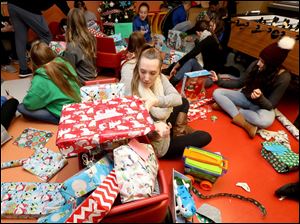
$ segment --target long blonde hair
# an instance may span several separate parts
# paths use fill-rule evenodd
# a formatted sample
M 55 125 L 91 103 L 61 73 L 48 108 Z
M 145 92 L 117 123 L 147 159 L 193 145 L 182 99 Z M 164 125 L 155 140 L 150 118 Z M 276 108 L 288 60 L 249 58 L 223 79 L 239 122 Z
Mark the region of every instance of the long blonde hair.
M 87 24 L 84 16 L 84 12 L 81 10 L 77 8 L 72 8 L 68 14 L 67 19 L 66 41 L 74 45 L 79 45 L 79 46 L 82 50 L 84 54 L 88 59 L 93 60 L 96 58 L 96 40 L 94 36 L 88 31 Z
M 43 67 L 46 71 L 47 76 L 52 80 L 59 89 L 67 95 L 74 99 L 76 102 L 80 102 L 80 96 L 74 90 L 70 84 L 68 80 L 72 80 L 80 86 L 81 85 L 79 81 L 76 76 L 75 77 L 64 63 L 53 61 L 57 56 L 49 46 L 45 43 L 40 41 L 35 41 L 32 45 L 30 52 L 32 62 L 34 71 L 35 71 L 39 68 Z
M 159 61 L 159 70 L 161 69 L 162 63 L 162 59 L 159 51 L 154 47 L 148 44 L 145 44 L 141 50 L 137 60 L 137 62 L 133 72 L 133 76 L 132 80 L 131 85 L 132 94 L 135 95 L 140 96 L 139 92 L 138 91 L 139 82 L 140 80 L 139 69 L 141 58 L 144 57 L 148 59 L 158 59 Z

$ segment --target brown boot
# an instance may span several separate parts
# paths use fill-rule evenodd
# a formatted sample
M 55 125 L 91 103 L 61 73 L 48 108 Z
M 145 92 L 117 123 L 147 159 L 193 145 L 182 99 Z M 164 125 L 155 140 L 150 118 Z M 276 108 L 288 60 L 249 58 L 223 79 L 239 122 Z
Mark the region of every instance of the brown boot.
M 224 111 L 223 110 L 216 102 L 214 103 L 213 103 L 211 107 L 212 107 L 213 111 L 214 110 Z
M 233 118 L 232 122 L 237 125 L 245 129 L 248 133 L 251 138 L 252 138 L 256 135 L 257 127 L 253 125 L 246 121 L 242 114 L 240 113 L 234 117 Z
M 195 132 L 195 130 L 194 129 L 187 125 L 187 114 L 183 112 L 179 112 L 175 125 L 173 128 L 173 137 L 180 136 L 188 134 Z

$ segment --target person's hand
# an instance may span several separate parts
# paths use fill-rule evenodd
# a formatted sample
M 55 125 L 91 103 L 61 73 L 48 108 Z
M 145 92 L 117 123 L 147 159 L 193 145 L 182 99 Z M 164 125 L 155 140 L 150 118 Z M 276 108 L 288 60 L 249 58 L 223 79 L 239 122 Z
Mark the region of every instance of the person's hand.
M 150 110 L 153 106 L 157 106 L 159 102 L 157 98 L 155 97 L 149 99 L 145 100 L 147 99 L 141 99 L 144 101 L 145 107 L 149 113 Z
M 186 42 L 193 42 L 194 40 L 195 39 L 191 36 L 186 36 L 185 39 Z
M 163 122 L 156 122 L 154 123 L 155 127 L 155 131 L 158 133 L 160 137 L 164 138 L 168 136 L 169 134 L 170 136 L 170 130 L 172 127 L 173 126 L 169 123 L 167 124 Z
M 1 32 L 13 32 L 14 31 L 13 26 L 6 22 L 1 23 L 5 26 L 1 28 Z
M 251 99 L 255 99 L 259 98 L 262 94 L 261 90 L 259 89 L 254 89 L 252 93 L 251 94 Z
M 177 71 L 177 69 L 181 66 L 177 63 L 173 68 L 170 73 L 170 78 L 176 75 Z
M 214 82 L 218 81 L 218 77 L 216 73 L 212 70 L 209 72 L 211 73 L 210 77 L 213 81 Z

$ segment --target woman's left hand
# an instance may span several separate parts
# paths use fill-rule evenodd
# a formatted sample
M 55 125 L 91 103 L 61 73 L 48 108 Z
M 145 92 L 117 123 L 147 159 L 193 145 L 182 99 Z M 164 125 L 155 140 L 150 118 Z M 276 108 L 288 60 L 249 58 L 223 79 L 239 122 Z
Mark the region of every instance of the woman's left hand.
M 150 109 L 154 106 L 156 106 L 159 102 L 157 98 L 155 97 L 145 100 L 146 99 L 142 99 L 145 103 L 145 108 L 148 110 L 146 111 L 150 111 Z
M 262 94 L 261 90 L 259 89 L 254 89 L 252 93 L 251 94 L 251 98 L 254 99 L 255 99 L 259 98 Z

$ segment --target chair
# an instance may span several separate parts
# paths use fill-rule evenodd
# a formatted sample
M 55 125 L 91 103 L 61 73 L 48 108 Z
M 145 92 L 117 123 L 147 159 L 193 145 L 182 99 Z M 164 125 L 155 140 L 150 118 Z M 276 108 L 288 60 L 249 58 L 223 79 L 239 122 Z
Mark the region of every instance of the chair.
M 148 18 L 149 24 L 151 31 L 152 34 L 153 32 L 153 20 L 156 14 L 156 13 L 151 12 L 149 13 L 148 14 Z
M 65 38 L 64 37 L 61 32 L 59 28 L 59 22 L 53 21 L 54 22 L 50 22 L 48 26 L 53 38 L 51 39 L 54 41 L 64 41 Z
M 153 33 L 158 34 L 162 34 L 162 21 L 163 21 L 165 16 L 166 16 L 168 12 L 167 11 L 163 11 L 163 12 L 156 13 L 156 15 L 155 15 L 153 20 L 152 29 Z
M 113 38 L 107 37 L 97 37 L 97 54 L 96 65 L 99 70 L 102 68 L 110 68 L 114 69 L 114 73 L 116 78 L 120 79 L 121 61 L 124 57 L 126 53 L 126 51 L 122 51 L 118 53 L 116 51 L 115 44 Z

